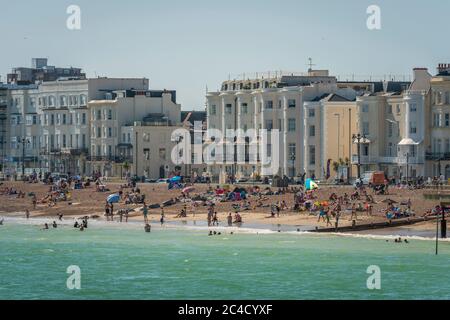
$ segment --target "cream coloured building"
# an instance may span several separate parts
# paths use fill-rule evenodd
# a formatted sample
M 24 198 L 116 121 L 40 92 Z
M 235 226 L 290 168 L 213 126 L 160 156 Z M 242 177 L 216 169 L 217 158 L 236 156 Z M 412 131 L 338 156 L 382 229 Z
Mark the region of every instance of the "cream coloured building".
M 330 94 L 318 100 L 304 103 L 305 124 L 304 126 L 305 152 L 304 157 L 305 171 L 309 177 L 314 176 L 321 180 L 326 180 L 327 176 L 333 179 L 337 176 L 337 172 L 333 171 L 333 163 L 341 160 L 350 164 L 350 160 L 356 151 L 356 147 L 352 142 L 352 136 L 357 130 L 357 105 L 355 100 L 356 96 L 354 91 L 353 95 L 350 93 L 345 97 L 338 94 Z M 350 176 L 354 168 L 350 168 Z
M 275 154 L 279 157 L 278 174 L 293 177 L 302 173 L 304 169 L 304 141 L 303 136 L 304 120 L 303 102 L 311 101 L 325 94 L 337 91 L 336 78 L 329 75 L 328 71 L 310 70 L 306 75 L 283 75 L 267 78 L 225 81 L 222 86 L 220 91 L 207 93 L 207 120 L 208 130 L 219 130 L 224 134 L 229 130 L 236 130 L 240 129 L 246 132 L 251 129 L 261 130 L 266 129 L 270 133 L 274 129 L 280 132 L 279 141 L 271 142 L 267 145 L 267 155 L 270 162 Z M 220 159 L 215 160 L 213 155 L 208 167 L 209 174 L 217 181 L 224 175 L 249 178 L 262 173 L 261 164 L 249 151 L 252 137 L 245 135 L 246 141 L 238 141 L 242 144 L 245 144 L 242 158 L 246 161 L 237 162 L 236 156 L 225 163 Z
M 437 176 L 444 175 L 446 179 L 450 179 L 450 64 L 440 64 L 438 67 L 438 74 L 431 79 L 431 112 L 429 121 L 430 131 L 426 152 L 427 162 L 427 170 L 430 176 Z
M 111 91 L 110 100 L 94 100 L 88 103 L 90 118 L 90 155 L 88 159 L 88 172 L 96 171 L 108 176 L 117 176 L 124 173 L 123 167 L 125 163 L 125 171 L 129 171 L 134 174 L 144 175 L 144 171 L 150 172 L 152 177 L 158 176 L 153 169 L 158 164 L 149 162 L 150 155 L 159 154 L 155 151 L 161 143 L 166 149 L 166 139 L 171 139 L 164 136 L 177 126 L 181 126 L 181 106 L 176 103 L 176 95 L 175 91 L 139 90 Z M 166 159 L 170 162 L 170 154 Z

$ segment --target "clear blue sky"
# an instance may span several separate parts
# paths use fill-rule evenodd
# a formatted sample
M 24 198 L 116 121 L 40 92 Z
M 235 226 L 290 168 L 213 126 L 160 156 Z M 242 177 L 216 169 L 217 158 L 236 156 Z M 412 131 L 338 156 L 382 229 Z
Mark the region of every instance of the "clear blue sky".
M 2 31 L 0 50 L 0 73 L 3 79 L 12 66 L 29 66 L 32 57 L 48 57 L 50 65 L 65 66 L 81 66 L 89 76 L 130 77 L 149 77 L 152 89 L 176 89 L 184 109 L 203 108 L 205 87 L 215 91 L 229 75 L 272 70 L 306 71 L 308 57 L 312 57 L 318 68 L 326 68 L 336 75 L 361 75 L 410 74 L 413 67 L 428 67 L 434 75 L 437 63 L 450 61 L 450 49 L 448 17 L 450 10 L 450 2 L 441 0 L 295 0 L 190 0 L 69 0 L 11 1 L 0 0 L 0 26 Z M 80 5 L 82 12 L 82 30 L 70 32 L 66 27 L 66 7 L 71 4 Z M 366 28 L 366 8 L 372 4 L 380 5 L 382 12 L 382 31 L 371 31 Z

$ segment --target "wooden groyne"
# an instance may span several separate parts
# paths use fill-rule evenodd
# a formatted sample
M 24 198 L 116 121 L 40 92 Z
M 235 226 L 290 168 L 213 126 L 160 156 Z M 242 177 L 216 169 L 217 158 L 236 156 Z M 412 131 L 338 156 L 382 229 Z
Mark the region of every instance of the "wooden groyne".
M 321 228 L 315 227 L 317 228 L 309 232 L 324 233 L 339 233 L 346 232 L 363 231 L 370 230 L 391 228 L 404 226 L 411 225 L 436 219 L 436 216 L 427 216 L 429 217 L 411 218 L 407 218 L 395 220 L 391 220 L 384 222 L 365 224 L 354 224 L 351 226 L 347 226 L 331 228 Z

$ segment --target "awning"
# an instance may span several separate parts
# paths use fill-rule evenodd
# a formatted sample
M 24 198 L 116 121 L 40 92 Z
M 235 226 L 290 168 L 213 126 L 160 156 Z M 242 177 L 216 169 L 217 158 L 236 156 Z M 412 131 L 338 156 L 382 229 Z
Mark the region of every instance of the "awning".
M 417 142 L 410 138 L 406 138 L 402 140 L 401 140 L 399 144 L 397 145 L 401 146 L 405 146 L 418 145 L 422 143 L 421 141 L 419 142 Z

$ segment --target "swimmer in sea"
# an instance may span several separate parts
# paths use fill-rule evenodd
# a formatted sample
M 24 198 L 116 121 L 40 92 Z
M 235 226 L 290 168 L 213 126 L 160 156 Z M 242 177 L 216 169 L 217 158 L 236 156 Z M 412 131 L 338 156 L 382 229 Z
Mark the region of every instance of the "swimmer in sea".
M 0 221 L 0 225 L 3 225 L 4 220 L 3 217 Z
M 43 229 L 41 230 L 48 230 L 49 228 L 48 224 L 46 223 L 45 222 Z
M 52 223 L 53 228 L 57 228 L 57 225 L 55 221 L 53 221 L 53 225 Z

